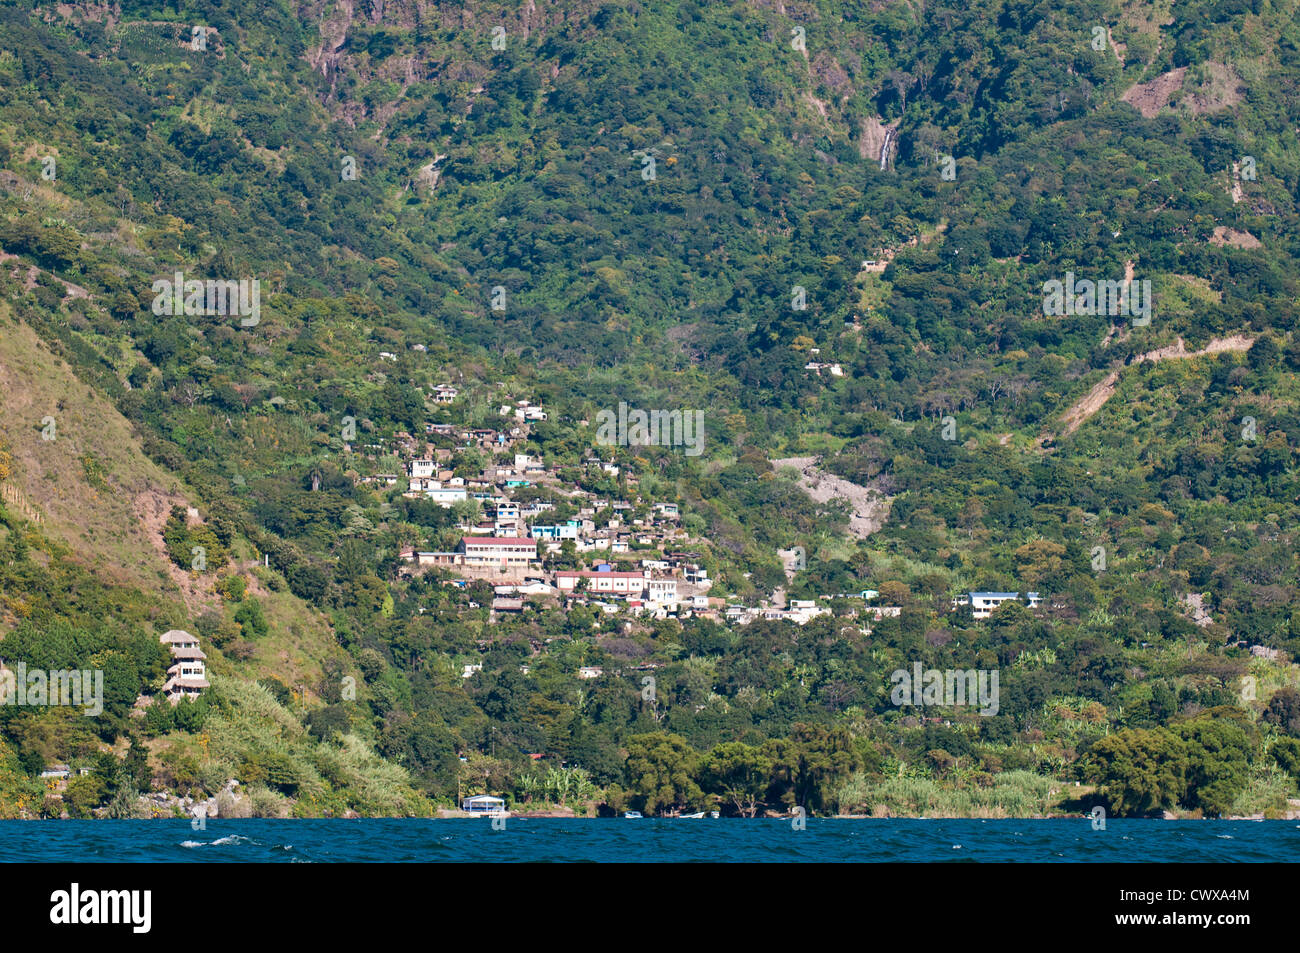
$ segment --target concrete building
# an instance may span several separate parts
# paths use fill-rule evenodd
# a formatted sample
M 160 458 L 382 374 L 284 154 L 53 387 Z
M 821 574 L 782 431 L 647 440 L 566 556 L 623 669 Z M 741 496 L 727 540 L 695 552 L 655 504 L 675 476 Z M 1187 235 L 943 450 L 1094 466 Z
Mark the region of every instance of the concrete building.
M 977 620 L 988 619 L 996 609 L 1007 601 L 1021 601 L 1019 592 L 997 592 L 973 591 L 953 598 L 952 605 L 953 610 L 969 606 L 973 618 Z M 1025 599 L 1030 609 L 1037 609 L 1042 602 L 1038 592 L 1028 592 Z
M 163 687 L 163 693 L 173 705 L 178 703 L 182 697 L 197 698 L 202 691 L 211 686 L 206 678 L 205 662 L 206 656 L 199 647 L 199 639 L 186 631 L 173 629 L 166 632 L 160 636 L 160 642 L 168 646 L 174 663 L 167 669 L 168 679 Z
M 463 555 L 463 566 L 468 569 L 524 569 L 537 560 L 537 540 L 525 537 L 493 537 L 479 538 L 463 537 L 457 551 Z

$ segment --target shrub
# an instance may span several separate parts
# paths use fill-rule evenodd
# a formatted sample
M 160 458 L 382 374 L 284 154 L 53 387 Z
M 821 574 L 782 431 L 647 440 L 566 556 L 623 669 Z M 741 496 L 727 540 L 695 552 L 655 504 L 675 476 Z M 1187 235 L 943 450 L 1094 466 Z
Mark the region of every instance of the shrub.
M 103 779 L 93 774 L 73 778 L 68 784 L 64 792 L 64 803 L 70 816 L 79 819 L 87 819 L 93 816 L 92 811 L 102 804 L 106 791 L 106 785 Z
M 216 810 L 219 817 L 226 819 L 234 819 L 247 818 L 253 816 L 252 803 L 249 798 L 240 798 L 230 792 L 223 790 L 216 795 Z
M 264 787 L 257 786 L 250 789 L 248 799 L 251 805 L 251 816 L 258 818 L 282 818 L 287 816 L 289 812 L 288 800 L 283 796 Z

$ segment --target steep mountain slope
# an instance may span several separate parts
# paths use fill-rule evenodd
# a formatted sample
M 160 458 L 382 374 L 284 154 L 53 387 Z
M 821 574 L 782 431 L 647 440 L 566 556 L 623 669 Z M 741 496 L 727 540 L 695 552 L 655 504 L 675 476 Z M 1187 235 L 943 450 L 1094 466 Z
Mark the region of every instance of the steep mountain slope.
M 165 559 L 160 533 L 171 506 L 186 502 L 177 481 L 146 457 L 130 425 L 106 399 L 79 381 L 70 365 L 53 355 L 28 326 L 13 319 L 5 307 L 5 333 L 0 339 L 0 436 L 10 449 L 12 471 L 8 482 L 34 510 L 43 530 L 83 557 L 86 566 L 114 585 L 129 586 L 169 601 L 178 601 L 189 578 Z M 195 600 L 200 594 L 191 590 L 183 595 Z
M 588 773 L 606 804 L 648 803 L 642 766 L 670 756 L 697 766 L 698 799 L 721 796 L 720 759 L 762 751 L 771 776 L 757 800 L 774 810 L 811 796 L 820 810 L 873 808 L 886 773 L 970 788 L 1002 770 L 1108 781 L 1105 736 L 1169 728 L 1190 752 L 1203 710 L 1237 707 L 1248 764 L 1214 797 L 1171 791 L 1166 805 L 1213 812 L 1279 809 L 1286 788 L 1300 622 L 1297 262 L 1300 40 L 1293 1 L 1117 2 L 481 3 L 155 3 L 13 4 L 0 7 L 0 288 L 7 305 L 0 370 L 11 492 L 3 498 L 17 586 L 37 585 L 17 539 L 30 526 L 70 547 L 68 577 L 100 579 L 116 593 L 115 652 L 174 624 L 199 630 L 235 687 L 216 694 L 264 712 L 253 678 L 296 709 L 274 743 L 222 709 L 224 778 L 186 764 L 201 724 L 113 723 L 104 735 L 179 746 L 164 785 L 214 797 L 239 770 L 304 811 L 416 810 L 406 792 L 363 797 L 321 751 L 375 749 L 436 800 L 483 788 L 533 797 L 543 764 Z M 875 589 L 901 610 L 867 630 L 840 613 L 807 624 L 608 618 L 583 606 L 494 615 L 488 586 L 460 590 L 399 571 L 403 549 L 448 550 L 480 515 L 407 498 L 385 478 L 428 449 L 461 478 L 511 455 L 423 437 L 431 423 L 487 429 L 523 397 L 547 407 L 517 448 L 552 463 L 556 484 L 608 500 L 679 503 L 685 540 L 724 597 L 751 605 L 788 586 L 780 554 L 800 546 L 808 557 L 788 588 L 794 599 Z M 1000 714 L 955 713 L 946 725 L 890 700 L 890 671 L 912 665 L 1003 672 Z M 601 444 L 596 414 L 620 404 L 704 413 L 704 450 Z M 769 461 L 813 457 L 826 486 L 867 486 L 891 502 L 869 525 Z M 258 310 L 175 306 L 166 284 L 181 279 L 258 284 Z M 1045 593 L 1037 614 L 1008 607 L 983 624 L 950 612 L 951 597 L 970 588 Z M 77 616 L 76 598 L 49 618 L 19 621 L 30 592 L 5 592 L 17 644 L 39 646 Z M 11 759 L 70 758 L 89 747 L 13 729 Z M 816 750 L 837 767 L 816 784 L 787 786 L 780 765 Z M 1054 308 L 1050 287 L 1112 286 L 1111 309 L 1092 292 Z M 515 499 L 569 505 L 558 490 L 528 486 Z M 654 667 L 659 696 L 642 695 L 642 670 Z M 459 390 L 450 406 L 431 397 L 447 381 Z M 566 551 L 548 569 L 586 564 Z

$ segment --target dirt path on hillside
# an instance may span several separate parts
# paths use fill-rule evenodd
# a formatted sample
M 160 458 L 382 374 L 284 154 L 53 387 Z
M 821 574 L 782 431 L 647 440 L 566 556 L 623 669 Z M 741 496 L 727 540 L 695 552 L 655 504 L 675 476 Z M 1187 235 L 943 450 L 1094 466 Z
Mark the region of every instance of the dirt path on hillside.
M 1129 367 L 1147 361 L 1157 362 L 1161 360 L 1191 358 L 1232 351 L 1247 351 L 1253 343 L 1253 339 L 1245 334 L 1235 334 L 1228 337 L 1212 339 L 1205 348 L 1195 351 L 1188 351 L 1182 338 L 1178 338 L 1176 344 L 1157 349 L 1138 356 Z M 1110 372 L 1062 416 L 1061 420 L 1065 425 L 1063 435 L 1070 435 L 1099 410 L 1114 393 L 1122 368 Z M 1040 446 L 1051 434 L 1044 433 L 1039 439 Z
M 14 261 L 18 263 L 11 269 L 11 277 L 22 278 L 26 292 L 36 287 L 38 277 L 44 270 L 34 265 L 28 265 L 20 259 L 18 255 L 0 250 L 0 262 Z M 65 288 L 65 300 L 69 298 L 90 298 L 89 292 L 83 287 L 64 280 L 45 271 L 44 273 L 60 282 Z M 27 268 L 26 272 L 22 273 L 23 266 Z
M 824 503 L 837 498 L 848 500 L 851 510 L 849 521 L 850 534 L 862 540 L 882 528 L 888 517 L 891 501 L 877 490 L 859 485 L 819 469 L 816 465 L 820 459 L 816 457 L 794 457 L 771 460 L 772 466 L 776 469 L 791 467 L 799 471 L 801 486 L 814 502 Z

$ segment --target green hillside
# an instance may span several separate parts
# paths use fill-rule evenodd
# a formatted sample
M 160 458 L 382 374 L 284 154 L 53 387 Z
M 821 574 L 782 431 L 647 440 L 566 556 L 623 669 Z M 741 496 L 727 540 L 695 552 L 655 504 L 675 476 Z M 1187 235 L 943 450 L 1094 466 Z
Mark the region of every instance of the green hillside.
M 210 800 L 225 814 L 424 814 L 484 791 L 524 806 L 603 810 L 1017 815 L 1063 811 L 1280 815 L 1300 793 L 1299 339 L 1296 327 L 1300 42 L 1294 2 L 881 2 L 437 3 L 150 3 L 114 6 L 0 3 L 0 660 L 13 666 L 106 669 L 105 715 L 0 705 L 0 815 L 167 814 Z M 539 573 L 666 566 L 702 603 L 660 615 L 602 608 L 593 588 L 564 597 L 493 592 L 491 575 L 423 568 L 404 552 L 450 553 L 481 525 L 500 536 L 573 519 L 591 549 L 566 542 L 538 562 Z M 895 702 L 891 674 L 913 668 L 999 674 L 997 714 Z M 201 638 L 212 686 L 173 709 L 160 698 L 170 662 L 157 637 L 175 627 Z M 701 419 L 700 442 L 606 440 L 600 421 L 622 405 Z M 951 603 L 970 590 L 1042 595 L 979 620 Z M 439 486 L 455 506 L 408 488 L 408 467 L 427 456 Z M 52 763 L 92 769 L 61 788 L 37 777 Z M 534 509 L 520 524 L 489 517 L 489 499 Z M 813 600 L 826 613 L 791 622 L 785 600 Z M 1055 308 L 1052 286 L 1110 288 L 1084 293 Z M 492 482 L 521 453 L 545 462 Z

